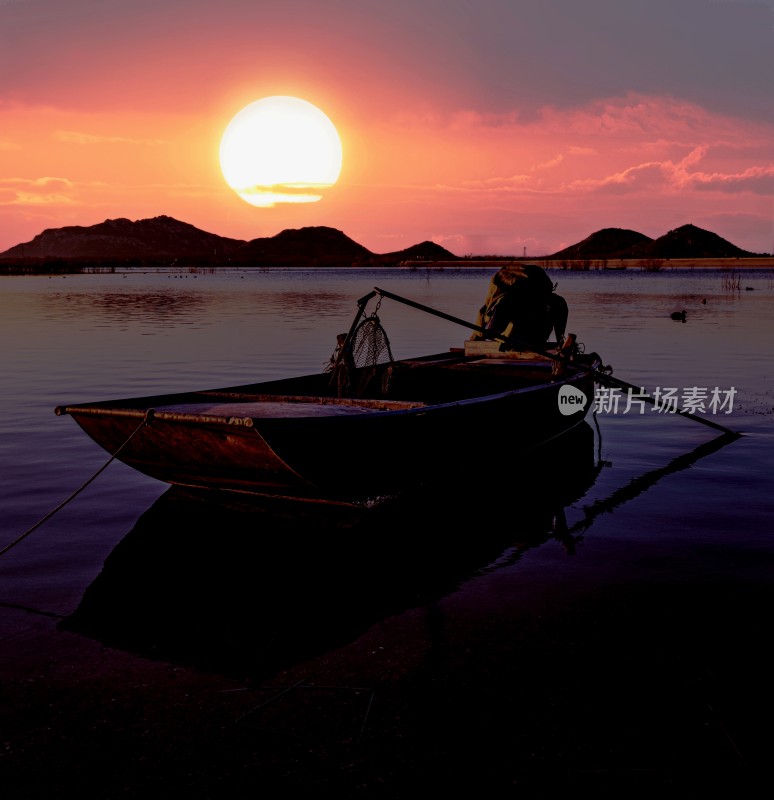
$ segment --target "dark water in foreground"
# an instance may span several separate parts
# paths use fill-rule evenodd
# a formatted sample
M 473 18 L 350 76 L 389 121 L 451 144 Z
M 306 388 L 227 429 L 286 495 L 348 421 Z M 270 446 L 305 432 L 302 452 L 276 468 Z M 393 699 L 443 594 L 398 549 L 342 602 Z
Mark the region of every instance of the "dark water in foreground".
M 632 721 L 680 709 L 682 725 L 706 725 L 710 699 L 747 722 L 710 744 L 730 763 L 755 760 L 764 740 L 748 732 L 769 722 L 772 695 L 753 679 L 764 676 L 762 632 L 774 599 L 774 370 L 774 276 L 768 272 L 743 273 L 742 291 L 725 291 L 719 271 L 553 274 L 570 307 L 569 330 L 631 384 L 687 392 L 734 391 L 732 412 L 705 415 L 744 435 L 730 442 L 709 427 L 646 408 L 595 414 L 572 443 L 543 454 L 539 463 L 490 474 L 487 467 L 497 432 L 483 431 L 481 460 L 447 492 L 414 498 L 365 521 L 246 507 L 174 490 L 115 463 L 63 510 L 0 559 L 0 603 L 63 616 L 65 625 L 134 651 L 229 674 L 260 677 L 320 654 L 343 658 L 349 647 L 390 654 L 384 674 L 411 673 L 419 684 L 465 704 L 481 691 L 490 707 L 541 724 L 538 749 L 555 738 L 541 706 L 572 708 L 579 726 L 561 737 L 582 762 L 584 737 L 606 742 L 622 761 Z M 375 285 L 472 321 L 492 273 L 474 270 L 438 272 L 303 272 L 99 275 L 4 278 L 0 284 L 3 392 L 0 398 L 0 548 L 15 539 L 85 481 L 107 458 L 70 419 L 52 414 L 56 404 L 222 386 L 321 370 L 355 311 L 355 301 Z M 460 346 L 469 333 L 457 325 L 385 300 L 380 313 L 396 359 Z M 553 692 L 509 701 L 491 694 L 521 664 L 518 680 L 529 686 L 537 633 L 558 658 Z M 753 682 L 718 698 L 712 681 L 745 665 Z M 454 728 L 448 705 L 440 700 L 417 724 Z M 639 689 L 595 705 L 601 694 L 622 690 L 629 672 Z M 375 680 L 372 663 L 352 665 L 352 680 Z M 379 441 L 363 442 L 362 465 L 379 456 Z M 593 653 L 612 652 L 606 680 Z M 681 727 L 662 732 L 677 753 Z M 648 691 L 647 676 L 658 676 L 659 696 Z M 686 323 L 671 321 L 670 312 L 684 309 Z

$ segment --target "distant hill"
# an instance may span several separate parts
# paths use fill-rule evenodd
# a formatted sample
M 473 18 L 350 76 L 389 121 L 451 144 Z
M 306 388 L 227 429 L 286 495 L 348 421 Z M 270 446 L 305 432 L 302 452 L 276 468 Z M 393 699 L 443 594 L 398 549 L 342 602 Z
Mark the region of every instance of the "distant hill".
M 245 241 L 226 238 L 204 231 L 166 215 L 134 222 L 124 218 L 110 219 L 92 226 L 71 226 L 45 230 L 28 243 L 19 244 L 0 254 L 1 259 L 28 258 L 108 259 L 217 257 L 235 253 Z
M 551 260 L 574 259 L 590 259 L 637 258 L 644 259 L 651 258 L 672 259 L 695 258 L 732 258 L 753 257 L 758 254 L 742 250 L 716 234 L 693 225 L 687 224 L 671 231 L 655 240 L 635 231 L 616 228 L 608 228 L 598 231 L 582 241 L 549 256 Z
M 630 249 L 625 257 L 634 258 L 732 258 L 751 257 L 755 255 L 736 246 L 714 233 L 690 224 L 686 224 L 654 240 L 635 245 Z
M 284 230 L 272 237 L 262 237 L 247 241 L 218 236 L 167 216 L 135 221 L 121 218 L 109 220 L 88 227 L 72 226 L 45 230 L 29 242 L 17 245 L 0 254 L 5 265 L 33 262 L 93 262 L 128 265 L 171 263 L 213 266 L 219 265 L 272 267 L 391 266 L 410 260 L 454 260 L 458 257 L 438 245 L 427 241 L 393 253 L 376 254 L 335 228 L 320 226 Z
M 240 263 L 264 266 L 348 266 L 373 255 L 368 249 L 353 240 L 337 229 L 322 226 L 283 230 L 274 236 L 254 239 L 243 245 L 233 256 Z
M 419 263 L 427 261 L 452 261 L 460 258 L 443 247 L 431 241 L 425 241 L 402 250 L 379 255 L 373 255 L 367 260 L 370 265 L 379 266 L 388 266 L 404 263 Z
M 617 228 L 606 228 L 598 231 L 576 244 L 568 247 L 550 256 L 551 259 L 598 259 L 623 257 L 623 254 L 635 247 L 645 245 L 651 242 L 650 238 L 641 233 L 632 230 Z

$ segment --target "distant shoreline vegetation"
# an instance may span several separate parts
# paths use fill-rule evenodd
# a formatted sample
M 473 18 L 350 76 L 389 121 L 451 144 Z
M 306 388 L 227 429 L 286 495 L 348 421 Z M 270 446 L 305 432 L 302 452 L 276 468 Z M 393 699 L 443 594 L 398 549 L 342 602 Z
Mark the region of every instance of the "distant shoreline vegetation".
M 759 256 L 724 258 L 642 259 L 557 259 L 496 256 L 478 257 L 466 256 L 448 260 L 418 260 L 387 263 L 349 263 L 319 265 L 282 263 L 273 265 L 251 262 L 208 261 L 201 259 L 93 259 L 52 257 L 3 259 L 0 263 L 0 276 L 132 273 L 136 272 L 211 273 L 242 270 L 264 272 L 272 270 L 307 269 L 329 270 L 336 269 L 380 269 L 442 271 L 446 269 L 498 269 L 507 263 L 532 263 L 545 269 L 578 272 L 599 271 L 627 271 L 662 272 L 674 270 L 709 269 L 732 270 L 761 269 L 774 269 L 774 256 Z
M 624 270 L 631 269 L 649 272 L 658 272 L 673 269 L 715 268 L 726 269 L 739 269 L 774 268 L 774 257 L 762 255 L 758 256 L 711 257 L 701 258 L 655 258 L 607 259 L 538 259 L 533 261 L 546 268 L 576 271 L 605 270 Z

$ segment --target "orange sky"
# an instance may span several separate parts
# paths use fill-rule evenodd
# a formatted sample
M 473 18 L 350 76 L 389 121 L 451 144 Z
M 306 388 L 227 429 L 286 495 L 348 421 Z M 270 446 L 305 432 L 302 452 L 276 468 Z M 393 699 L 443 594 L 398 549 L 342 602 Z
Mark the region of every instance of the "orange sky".
M 115 216 L 138 219 L 167 214 L 211 232 L 243 239 L 273 235 L 286 227 L 334 226 L 375 252 L 389 252 L 430 238 L 456 253 L 542 255 L 573 243 L 603 227 L 628 227 L 654 237 L 688 222 L 709 229 L 754 252 L 774 252 L 774 112 L 769 84 L 774 69 L 771 2 L 736 3 L 587 0 L 582 15 L 571 0 L 400 1 L 389 7 L 370 1 L 255 3 L 239 0 L 206 1 L 0 0 L 0 252 L 51 227 L 94 224 Z M 289 94 L 313 102 L 329 116 L 341 135 L 344 156 L 341 178 L 319 203 L 258 209 L 244 202 L 225 184 L 218 164 L 218 141 L 232 116 L 250 102 L 272 94 Z

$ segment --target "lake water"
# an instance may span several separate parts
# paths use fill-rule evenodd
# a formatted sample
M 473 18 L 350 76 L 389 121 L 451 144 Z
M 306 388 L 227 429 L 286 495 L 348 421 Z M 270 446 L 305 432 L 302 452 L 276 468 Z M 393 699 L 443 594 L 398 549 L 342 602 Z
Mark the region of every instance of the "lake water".
M 201 590 L 219 572 L 219 589 L 252 580 L 263 586 L 258 605 L 286 612 L 285 626 L 295 625 L 315 600 L 303 595 L 301 585 L 324 591 L 314 578 L 328 569 L 327 585 L 355 581 L 337 594 L 336 616 L 351 623 L 314 643 L 318 653 L 373 634 L 377 623 L 385 642 L 393 635 L 386 621 L 421 607 L 441 609 L 460 653 L 492 650 L 495 621 L 509 619 L 514 659 L 523 631 L 589 604 L 617 609 L 622 640 L 641 642 L 655 664 L 653 620 L 672 620 L 669 641 L 692 636 L 700 596 L 717 621 L 711 629 L 704 618 L 697 652 L 723 641 L 748 658 L 759 644 L 736 639 L 741 615 L 759 624 L 770 606 L 774 567 L 774 274 L 769 271 L 740 272 L 741 289 L 727 289 L 718 270 L 697 270 L 550 272 L 570 307 L 568 330 L 613 368 L 615 377 L 644 388 L 706 393 L 707 406 L 714 388 L 733 405 L 704 415 L 744 435 L 727 444 L 713 428 L 647 407 L 590 414 L 592 474 L 575 475 L 576 465 L 559 454 L 530 478 L 544 487 L 525 496 L 518 480 L 497 484 L 496 497 L 466 492 L 464 483 L 378 531 L 377 552 L 363 553 L 363 539 L 337 538 L 319 521 L 251 523 L 252 517 L 189 504 L 167 492 L 168 487 L 114 462 L 80 495 L 0 559 L 0 604 L 68 617 L 82 604 L 103 608 L 101 620 L 83 623 L 121 645 L 151 648 L 135 631 L 123 637 L 104 613 L 123 591 L 142 620 L 180 618 L 180 592 L 188 591 L 187 609 L 196 608 L 198 654 L 170 624 L 154 627 L 155 651 L 195 663 L 205 650 L 209 667 L 229 669 L 228 657 L 258 663 L 223 632 L 223 615 L 248 602 L 244 593 L 234 595 L 213 615 L 214 593 Z M 232 271 L 220 273 L 133 273 L 0 278 L 0 372 L 4 384 L 0 399 L 0 548 L 18 537 L 75 490 L 105 462 L 106 456 L 69 417 L 55 417 L 55 405 L 223 386 L 322 371 L 332 352 L 337 334 L 348 330 L 358 299 L 376 286 L 473 322 L 493 269 L 449 269 L 442 271 Z M 470 332 L 450 322 L 385 299 L 379 313 L 397 359 L 461 346 Z M 539 512 L 553 500 L 549 524 L 563 517 L 562 535 L 552 535 Z M 137 583 L 151 587 L 150 563 L 166 569 L 143 601 Z M 285 547 L 277 541 L 289 531 L 310 548 Z M 587 647 L 601 635 L 593 623 L 577 639 Z M 365 442 L 363 456 L 378 458 L 379 442 Z M 496 445 L 491 432 L 482 432 L 482 450 Z M 686 309 L 686 322 L 670 320 L 670 312 Z M 189 538 L 175 525 L 198 528 Z M 400 553 L 390 552 L 390 543 L 400 540 Z M 411 591 L 394 594 L 401 580 Z M 240 561 L 238 579 L 229 571 Z
M 321 371 L 332 353 L 336 334 L 347 330 L 359 298 L 376 286 L 473 322 L 493 271 L 470 270 L 359 272 L 349 270 L 200 273 L 143 273 L 3 278 L 0 287 L 0 333 L 5 344 L 0 360 L 2 376 L 0 523 L 3 545 L 35 523 L 103 464 L 106 456 L 69 418 L 53 416 L 56 404 L 222 386 Z M 588 350 L 598 351 L 620 379 L 648 389 L 701 387 L 707 391 L 735 389 L 732 413 L 704 414 L 746 436 L 685 475 L 674 478 L 636 506 L 643 532 L 663 537 L 664 532 L 645 516 L 658 512 L 660 526 L 690 513 L 718 528 L 756 537 L 767 528 L 774 425 L 774 323 L 774 279 L 770 271 L 743 272 L 741 291 L 725 291 L 719 271 L 552 272 L 571 309 L 568 328 Z M 14 580 L 1 599 L 64 611 L 76 601 L 83 581 L 88 581 L 112 547 L 166 487 L 116 463 L 77 499 L 3 559 L 6 570 L 13 566 Z M 616 413 L 598 413 L 604 468 L 594 490 L 595 497 L 623 485 L 640 471 L 657 468 L 715 435 L 713 429 L 669 415 L 633 407 L 625 414 L 623 401 Z M 470 333 L 465 328 L 387 299 L 379 310 L 396 358 L 460 346 Z M 686 323 L 670 320 L 671 311 L 686 309 Z M 62 590 L 65 585 L 79 586 L 74 595 Z

